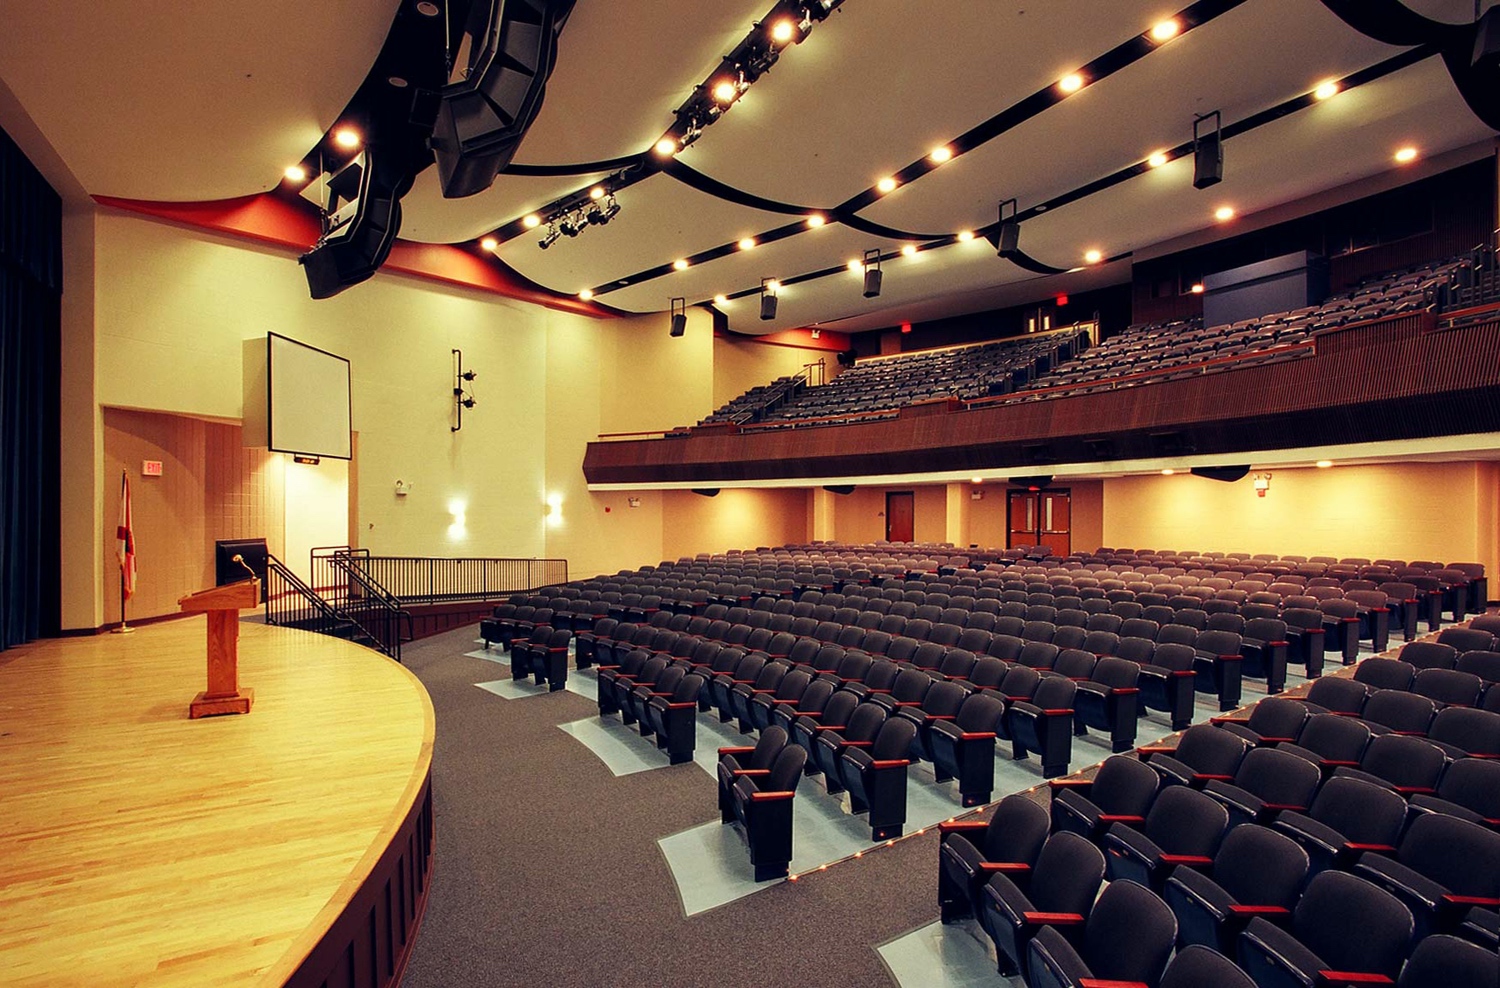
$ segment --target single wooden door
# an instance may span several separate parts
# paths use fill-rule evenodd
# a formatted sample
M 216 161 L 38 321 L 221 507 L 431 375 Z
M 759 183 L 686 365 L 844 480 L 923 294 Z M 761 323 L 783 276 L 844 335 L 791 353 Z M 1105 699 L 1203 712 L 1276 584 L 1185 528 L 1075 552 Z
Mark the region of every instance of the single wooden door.
M 886 496 L 886 540 L 894 542 L 910 542 L 914 540 L 914 492 L 888 492 Z

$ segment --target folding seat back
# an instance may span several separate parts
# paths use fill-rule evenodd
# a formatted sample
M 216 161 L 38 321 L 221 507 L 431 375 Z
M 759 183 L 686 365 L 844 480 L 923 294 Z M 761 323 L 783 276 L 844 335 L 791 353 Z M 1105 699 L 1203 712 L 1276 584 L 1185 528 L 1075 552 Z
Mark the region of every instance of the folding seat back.
M 1438 711 L 1426 733 L 1428 740 L 1440 746 L 1450 757 L 1465 760 L 1476 760 L 1500 757 L 1500 713 L 1460 706 L 1451 706 Z M 1463 756 L 1476 756 L 1471 759 Z
M 1140 638 L 1155 641 L 1156 637 L 1160 630 L 1161 625 L 1154 621 L 1143 618 L 1130 618 L 1123 621 L 1118 631 L 1121 638 Z
M 1410 949 L 1415 924 L 1410 911 L 1393 896 L 1363 880 L 1339 871 L 1325 871 L 1313 878 L 1294 909 L 1289 932 L 1260 917 L 1252 919 L 1239 941 L 1239 965 L 1263 988 L 1323 983 L 1319 971 L 1332 971 L 1381 976 L 1393 983 Z
M 1354 680 L 1335 677 L 1322 677 L 1314 681 L 1306 696 L 1307 702 L 1325 711 L 1337 714 L 1359 716 L 1372 689 L 1365 684 Z
M 1147 606 L 1143 609 L 1139 617 L 1143 619 L 1153 621 L 1162 626 L 1168 625 L 1175 622 L 1176 610 L 1164 604 Z
M 1034 620 L 1028 619 L 1024 625 L 1020 637 L 1026 641 L 1050 643 L 1055 635 L 1056 627 L 1053 623 L 1043 620 Z
M 1058 609 L 1055 615 L 1054 622 L 1058 627 L 1071 626 L 1087 629 L 1089 615 L 1081 609 Z
M 1059 649 L 1049 642 L 1033 641 L 1026 641 L 1016 659 L 1017 663 L 1036 669 L 1051 669 L 1059 653 Z
M 1134 758 L 1116 755 L 1104 760 L 1092 781 L 1053 780 L 1052 787 L 1051 815 L 1054 829 L 1066 829 L 1097 841 L 1111 824 L 1118 822 L 1137 827 L 1141 826 L 1160 786 L 1160 776 L 1144 763 Z
M 962 631 L 954 647 L 977 654 L 983 654 L 989 646 L 992 636 L 989 631 L 975 628 L 967 628 Z
M 1493 647 L 1495 642 L 1494 635 L 1487 631 L 1471 628 L 1452 628 L 1444 629 L 1438 636 L 1438 643 L 1452 646 L 1459 652 L 1478 650 L 1488 650 Z
M 893 636 L 883 630 L 866 631 L 860 647 L 865 651 L 873 656 L 884 656 L 893 640 Z
M 1459 671 L 1479 676 L 1482 681 L 1489 685 L 1500 680 L 1500 651 L 1490 650 L 1472 650 L 1464 653 L 1458 657 L 1456 667 Z
M 1211 878 L 1190 868 L 1176 868 L 1163 887 L 1163 897 L 1179 920 L 1179 941 L 1233 953 L 1238 926 L 1233 920 L 1251 910 L 1263 915 L 1290 915 L 1311 867 L 1307 853 L 1291 839 L 1263 826 L 1242 826 L 1229 829 L 1214 857 Z
M 916 610 L 912 616 L 912 620 L 920 620 L 935 624 L 939 622 L 943 609 L 935 604 L 928 603 L 917 606 Z
M 1165 783 L 1200 784 L 1212 779 L 1231 781 L 1251 746 L 1244 738 L 1208 724 L 1200 724 L 1186 729 L 1175 749 L 1146 748 L 1141 751 L 1150 756 L 1149 764 L 1163 774 Z
M 993 631 L 996 636 L 1004 635 L 1019 638 L 1025 626 L 1025 620 L 1019 617 L 1002 615 L 997 617 Z
M 1439 642 L 1418 641 L 1405 645 L 1400 652 L 1400 659 L 1419 670 L 1426 669 L 1451 669 L 1455 667 L 1459 652 L 1455 646 Z
M 1140 618 L 1145 606 L 1132 599 L 1125 599 L 1111 602 L 1110 613 L 1124 620 L 1128 620 Z
M 1500 957 L 1496 953 L 1457 937 L 1444 934 L 1436 934 L 1422 939 L 1414 949 L 1397 982 L 1397 988 L 1490 988 L 1500 982 Z
M 1013 665 L 1006 672 L 997 691 L 1008 700 L 1029 700 L 1034 694 L 1041 681 L 1041 675 L 1036 669 L 1023 665 Z
M 1458 706 L 1477 706 L 1484 691 L 1484 682 L 1476 675 L 1452 669 L 1422 669 L 1416 673 L 1411 688 L 1413 693 L 1430 698 L 1440 704 Z
M 913 638 L 906 636 L 899 636 L 892 639 L 884 654 L 895 662 L 911 662 L 913 657 L 917 652 L 922 643 Z
M 1243 721 L 1220 719 L 1213 721 L 1218 727 L 1234 732 L 1256 744 L 1295 743 L 1311 714 L 1307 706 L 1300 701 L 1272 696 L 1262 699 L 1253 706 L 1247 719 Z
M 1370 727 L 1360 720 L 1331 713 L 1310 716 L 1293 746 L 1282 745 L 1282 749 L 1287 750 L 1327 767 L 1357 765 L 1374 737 Z
M 1358 776 L 1387 785 L 1402 794 L 1433 793 L 1447 762 L 1444 752 L 1436 746 L 1421 738 L 1386 733 L 1373 738 L 1360 761 Z M 1337 774 L 1353 774 L 1353 769 L 1339 768 Z
M 1017 636 L 996 633 L 992 638 L 986 654 L 1008 662 L 1015 662 L 1027 643 Z
M 1049 836 L 1025 883 L 1018 883 L 1003 873 L 991 878 L 980 898 L 980 922 L 994 939 L 1000 970 L 1015 973 L 1023 962 L 1031 938 L 1038 929 L 1037 914 L 1047 914 L 1079 923 L 1085 922 L 1099 892 L 1105 869 L 1104 860 L 1099 850 L 1087 840 L 1073 833 L 1061 832 Z
M 1003 660 L 990 656 L 978 656 L 968 676 L 968 682 L 971 687 L 978 690 L 994 690 L 998 688 L 1009 668 L 1009 664 Z
M 948 648 L 956 645 L 963 632 L 962 628 L 956 624 L 935 624 L 927 636 L 926 641 L 937 645 L 943 648 Z
M 1398 734 L 1425 735 L 1437 714 L 1437 702 L 1423 696 L 1393 689 L 1375 691 L 1368 699 L 1361 714 L 1361 719 L 1370 724 L 1377 733 L 1394 732 Z
M 1172 623 L 1161 625 L 1156 637 L 1156 644 L 1180 644 L 1193 646 L 1202 632 L 1190 626 Z
M 1048 836 L 1049 819 L 1045 810 L 1025 794 L 1013 794 L 1001 800 L 988 821 L 955 821 L 939 824 L 939 900 L 941 916 L 945 923 L 968 914 L 975 899 L 992 872 L 981 867 L 984 862 L 1007 863 L 1018 872 L 1030 872 Z
M 1405 691 L 1409 690 L 1416 672 L 1415 668 L 1405 661 L 1373 657 L 1363 661 L 1356 667 L 1354 679 L 1376 690 L 1392 690 Z
M 930 642 L 920 642 L 909 661 L 913 667 L 926 671 L 935 672 L 947 651 L 944 646 Z
M 956 648 L 948 650 L 936 672 L 944 679 L 953 680 L 967 681 L 977 661 L 977 656 L 971 651 Z
M 1159 984 L 1159 988 L 1239 988 L 1256 988 L 1254 981 L 1228 957 L 1217 951 L 1199 944 L 1190 944 L 1177 952 L 1168 965 Z
M 993 632 L 997 621 L 997 613 L 982 609 L 977 609 L 969 612 L 964 621 L 965 630 L 980 631 L 987 635 Z M 983 601 L 976 601 L 976 605 L 983 603 Z
M 1099 657 L 1112 656 L 1116 655 L 1120 645 L 1120 638 L 1117 634 L 1106 631 L 1090 631 L 1085 637 L 1079 647 Z
M 880 621 L 876 629 L 893 637 L 904 633 L 909 618 L 898 614 L 892 613 L 884 616 Z
M 1064 988 L 1091 979 L 1103 982 L 1132 982 L 1155 988 L 1161 979 L 1176 937 L 1177 925 L 1169 908 L 1156 896 L 1136 882 L 1124 881 L 1108 884 L 1089 915 L 1078 950 L 1054 927 L 1045 927 L 1030 941 L 1026 982 L 1029 988 Z
M 906 635 L 922 641 L 927 640 L 931 633 L 933 625 L 930 621 L 920 618 L 914 618 L 907 621 L 903 630 Z
M 1242 634 L 1246 625 L 1246 620 L 1236 611 L 1209 614 L 1206 626 L 1207 630 L 1228 632 L 1236 634 Z
M 1413 809 L 1444 813 L 1494 828 L 1500 827 L 1500 761 L 1486 758 L 1461 758 L 1454 761 L 1443 774 L 1435 795 L 1417 794 L 1410 799 Z

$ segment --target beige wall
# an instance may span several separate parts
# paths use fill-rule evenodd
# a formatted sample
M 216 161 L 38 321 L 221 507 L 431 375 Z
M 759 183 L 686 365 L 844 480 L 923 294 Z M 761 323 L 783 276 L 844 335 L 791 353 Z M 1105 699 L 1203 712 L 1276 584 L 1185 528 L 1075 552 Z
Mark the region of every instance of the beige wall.
M 1071 542 L 1073 551 L 1090 551 L 1107 544 L 1104 540 L 1104 480 L 1073 480 L 1065 483 L 1071 492 L 1070 504 L 1071 516 Z M 1063 482 L 1059 482 L 1059 486 L 1064 486 Z
M 781 489 L 726 489 L 711 498 L 684 491 L 664 491 L 662 559 L 675 559 L 703 552 L 722 552 L 732 548 L 750 548 L 808 541 L 807 518 L 808 490 L 799 488 Z
M 805 365 L 823 361 L 825 381 L 831 381 L 841 369 L 835 352 L 779 344 L 759 343 L 746 337 L 720 336 L 713 339 L 713 407 L 717 408 L 758 385 L 764 385 L 780 377 L 802 373 Z
M 911 491 L 914 495 L 914 514 L 913 537 L 918 542 L 943 542 L 948 540 L 948 504 L 947 485 L 907 485 L 887 487 L 857 487 L 851 494 L 835 496 L 833 538 L 843 542 L 859 543 L 883 540 L 886 535 L 885 505 L 887 492 Z
M 688 310 L 685 336 L 673 339 L 669 334 L 666 315 L 654 314 L 601 322 L 600 405 L 600 432 L 666 431 L 679 426 L 692 426 L 713 411 L 714 349 L 711 313 L 692 307 Z
M 1422 463 L 1274 470 L 1268 496 L 1256 498 L 1249 477 L 1231 485 L 1186 475 L 1118 478 L 1104 481 L 1103 545 L 1162 549 L 1291 553 L 1380 558 L 1482 561 L 1494 572 L 1495 466 L 1466 463 Z

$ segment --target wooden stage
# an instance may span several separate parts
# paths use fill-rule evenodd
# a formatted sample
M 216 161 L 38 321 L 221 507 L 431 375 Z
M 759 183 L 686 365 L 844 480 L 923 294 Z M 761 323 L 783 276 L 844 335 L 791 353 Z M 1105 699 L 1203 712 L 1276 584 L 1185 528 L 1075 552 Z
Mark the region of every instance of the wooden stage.
M 205 618 L 199 616 L 143 627 L 132 634 L 51 640 L 0 653 L 0 985 L 15 986 L 386 984 L 400 971 L 425 905 L 432 844 L 430 773 L 435 716 L 426 690 L 407 669 L 363 647 L 311 633 L 241 622 L 240 681 L 256 691 L 251 714 L 188 720 L 188 704 L 205 682 Z

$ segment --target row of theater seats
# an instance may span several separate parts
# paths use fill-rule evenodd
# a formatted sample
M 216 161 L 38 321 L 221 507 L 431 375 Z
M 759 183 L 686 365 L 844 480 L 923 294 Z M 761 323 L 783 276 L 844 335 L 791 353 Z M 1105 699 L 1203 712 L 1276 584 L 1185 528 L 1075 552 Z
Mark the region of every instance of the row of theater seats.
M 837 419 L 842 416 L 876 417 L 871 413 L 894 412 L 904 405 L 944 397 L 974 398 L 1013 391 L 1073 358 L 1088 344 L 1084 333 L 1058 334 L 1038 338 L 1022 337 L 969 346 L 923 351 L 858 362 L 825 385 L 797 388 L 786 385 L 784 378 L 741 395 L 722 406 L 700 424 L 763 422 L 790 426 L 812 419 Z
M 973 915 L 994 942 L 1001 974 L 1023 973 L 1032 985 L 1085 985 L 1088 978 L 1155 984 L 1255 984 L 1263 988 L 1314 984 L 1493 985 L 1500 971 L 1495 952 L 1500 932 L 1500 818 L 1477 818 L 1471 809 L 1430 794 L 1401 790 L 1381 778 L 1323 760 L 1293 742 L 1314 724 L 1343 720 L 1292 700 L 1263 699 L 1245 720 L 1192 727 L 1176 749 L 1141 749 L 1141 759 L 1118 755 L 1105 761 L 1094 778 L 1053 780 L 1049 813 L 1023 794 L 1005 798 L 989 821 L 940 825 L 938 899 L 944 923 Z M 1493 805 L 1500 790 L 1500 764 L 1477 756 L 1454 759 L 1447 774 L 1467 776 L 1464 790 Z M 1279 723 L 1285 738 L 1254 734 L 1247 724 Z M 1212 950 L 1192 963 L 1194 979 L 1171 973 L 1190 955 Z M 1303 728 L 1287 723 L 1295 712 Z

